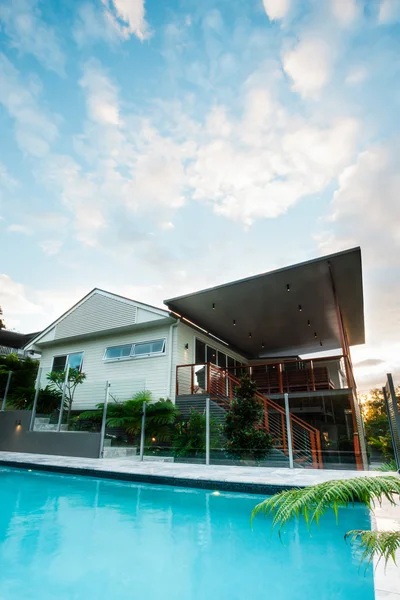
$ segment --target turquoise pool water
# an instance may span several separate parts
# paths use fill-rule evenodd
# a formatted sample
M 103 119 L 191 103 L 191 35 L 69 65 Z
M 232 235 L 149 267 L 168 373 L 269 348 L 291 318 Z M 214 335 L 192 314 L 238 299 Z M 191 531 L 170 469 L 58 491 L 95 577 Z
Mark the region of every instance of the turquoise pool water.
M 361 506 L 341 513 L 339 526 L 328 516 L 310 537 L 305 527 L 294 524 L 283 534 L 283 544 L 275 533 L 271 536 L 269 521 L 257 520 L 252 531 L 249 524 L 250 511 L 261 497 L 227 493 L 216 495 L 208 491 L 137 484 L 13 469 L 0 469 L 0 600 L 126 600 L 249 600 L 253 599 L 294 600 L 370 600 L 374 599 L 372 569 L 359 568 L 359 558 L 343 540 L 344 533 L 351 528 L 369 528 L 368 512 Z

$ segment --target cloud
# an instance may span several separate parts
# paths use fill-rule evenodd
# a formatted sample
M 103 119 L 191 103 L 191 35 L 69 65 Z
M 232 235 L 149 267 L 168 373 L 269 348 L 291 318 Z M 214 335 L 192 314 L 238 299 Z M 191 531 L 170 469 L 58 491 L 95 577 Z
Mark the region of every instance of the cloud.
M 188 167 L 189 185 L 195 199 L 212 205 L 215 212 L 228 218 L 251 225 L 254 220 L 261 218 L 274 218 L 285 213 L 288 209 L 302 198 L 320 192 L 334 179 L 353 156 L 358 132 L 358 123 L 352 119 L 338 119 L 327 125 L 314 124 L 286 110 L 274 100 L 266 89 L 256 87 L 247 94 L 244 112 L 241 118 L 228 120 L 226 113 L 220 110 L 222 127 L 210 130 L 208 137 L 198 147 Z
M 19 233 L 26 235 L 30 235 L 33 233 L 31 229 L 25 225 L 19 224 L 12 224 L 7 227 L 8 231 L 12 232 Z
M 5 33 L 11 40 L 13 46 L 22 54 L 32 54 L 45 67 L 56 72 L 61 75 L 64 75 L 65 65 L 65 57 L 60 47 L 55 31 L 41 19 L 41 13 L 38 7 L 37 0 L 14 0 L 10 2 L 6 0 L 0 3 L 0 21 L 2 22 Z
M 53 239 L 49 240 L 46 240 L 42 241 L 39 245 L 43 252 L 49 256 L 51 256 L 55 255 L 59 253 L 63 245 L 63 241 L 58 239 Z
M 354 363 L 354 366 L 358 368 L 362 368 L 375 367 L 384 364 L 385 361 L 381 359 L 377 358 L 372 358 L 368 359 L 365 359 L 361 361 Z
M 366 68 L 364 67 L 357 67 L 351 69 L 345 79 L 345 83 L 349 85 L 357 85 L 365 81 L 368 76 L 368 72 Z
M 331 0 L 332 11 L 335 16 L 342 26 L 346 27 L 352 24 L 356 19 L 359 15 L 359 8 L 357 4 L 357 0 Z
M 6 191 L 9 192 L 13 191 L 18 186 L 18 182 L 10 175 L 6 166 L 0 161 L 0 200 L 2 196 L 2 192 Z
M 379 377 L 384 378 L 384 373 L 392 371 L 400 373 L 400 346 L 398 342 L 400 334 L 400 232 L 400 178 L 398 166 L 398 157 L 400 153 L 400 138 L 396 137 L 372 146 L 360 153 L 355 161 L 344 169 L 338 180 L 338 188 L 333 195 L 330 217 L 325 234 L 319 234 L 317 239 L 322 253 L 341 250 L 360 244 L 363 258 L 366 325 L 366 346 L 354 348 L 353 355 L 357 363 L 373 357 L 385 361 L 380 365 L 376 364 L 376 371 L 356 371 L 364 387 L 379 383 Z
M 116 87 L 111 82 L 97 61 L 91 60 L 84 66 L 84 74 L 79 83 L 86 93 L 86 100 L 89 119 L 102 124 L 118 125 L 119 121 L 119 112 Z
M 303 98 L 317 99 L 320 91 L 329 81 L 333 60 L 333 51 L 331 46 L 325 39 L 314 37 L 307 37 L 300 41 L 296 47 L 292 50 L 284 52 L 282 59 L 285 72 L 292 80 L 292 89 L 300 94 Z
M 57 136 L 58 132 L 57 125 L 57 120 L 55 116 L 43 110 L 43 101 L 39 100 L 39 86 L 34 82 L 22 82 L 19 73 L 7 58 L 0 53 L 0 102 L 6 109 L 15 122 L 16 141 L 22 150 L 36 157 L 42 157 L 49 152 L 50 146 Z
M 263 0 L 264 9 L 267 15 L 270 20 L 279 20 L 284 18 L 288 14 L 291 4 L 291 0 Z
M 145 4 L 144 0 L 101 0 L 103 7 L 101 11 L 91 3 L 82 4 L 79 8 L 76 21 L 73 32 L 75 40 L 81 46 L 94 41 L 101 40 L 112 43 L 129 39 L 131 35 L 135 35 L 139 40 L 143 41 L 151 35 L 148 25 L 145 18 Z
M 384 24 L 389 24 L 400 20 L 400 3 L 396 0 L 381 0 L 378 17 L 379 23 Z
M 29 317 L 40 315 L 43 310 L 38 304 L 29 299 L 24 285 L 13 281 L 7 274 L 0 274 L 1 305 L 6 323 L 9 329 L 16 328 L 20 328 L 22 324 L 22 315 Z

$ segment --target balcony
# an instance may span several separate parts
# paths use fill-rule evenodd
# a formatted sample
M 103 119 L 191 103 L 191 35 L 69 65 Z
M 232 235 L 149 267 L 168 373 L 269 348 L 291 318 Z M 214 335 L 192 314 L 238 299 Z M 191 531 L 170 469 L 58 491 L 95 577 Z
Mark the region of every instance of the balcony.
M 225 368 L 217 367 L 211 363 L 181 365 L 177 365 L 176 388 L 176 395 L 207 394 L 229 395 L 226 380 L 228 374 L 238 378 L 248 374 L 256 383 L 259 392 L 268 396 L 281 395 L 285 393 L 304 395 L 313 392 L 332 392 L 352 387 L 347 381 L 344 355 L 311 359 L 283 360 L 279 362 L 262 361 L 251 364 Z

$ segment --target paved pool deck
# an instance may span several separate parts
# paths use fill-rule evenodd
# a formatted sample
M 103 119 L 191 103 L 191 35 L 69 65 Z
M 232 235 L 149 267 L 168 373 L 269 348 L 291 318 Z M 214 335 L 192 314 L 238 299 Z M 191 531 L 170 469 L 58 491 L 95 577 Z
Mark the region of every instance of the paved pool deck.
M 253 493 L 270 494 L 291 487 L 303 487 L 335 479 L 343 479 L 366 476 L 381 476 L 382 472 L 372 471 L 338 470 L 319 470 L 232 466 L 220 466 L 146 461 L 141 463 L 131 458 L 95 459 L 6 452 L 0 452 L 0 465 L 85 475 L 94 477 L 119 479 L 147 483 Z M 400 600 L 400 552 L 397 552 L 397 566 L 391 562 L 385 567 L 382 561 L 375 566 L 375 600 Z M 392 506 L 386 501 L 376 508 L 372 516 L 372 527 L 381 530 L 400 530 L 400 505 Z

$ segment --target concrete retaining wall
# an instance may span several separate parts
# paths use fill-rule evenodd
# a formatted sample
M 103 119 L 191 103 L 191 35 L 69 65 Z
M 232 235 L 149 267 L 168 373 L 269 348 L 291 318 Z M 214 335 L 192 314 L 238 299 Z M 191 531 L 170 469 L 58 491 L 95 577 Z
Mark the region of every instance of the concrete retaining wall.
M 98 458 L 99 454 L 100 438 L 100 433 L 74 432 L 51 432 L 29 431 L 29 427 L 32 411 L 5 411 L 0 413 L 0 451 L 18 452 L 92 458 Z M 19 420 L 21 424 L 18 425 Z

